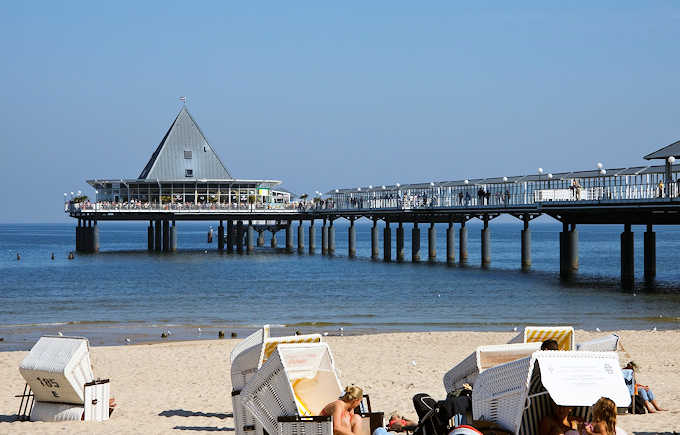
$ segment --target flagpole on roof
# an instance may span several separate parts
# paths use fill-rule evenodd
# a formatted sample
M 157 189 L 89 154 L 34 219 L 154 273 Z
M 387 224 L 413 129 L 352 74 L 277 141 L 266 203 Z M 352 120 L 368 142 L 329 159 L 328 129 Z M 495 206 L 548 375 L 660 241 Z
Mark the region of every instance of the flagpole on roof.
M 185 96 L 181 96 L 180 95 L 179 100 L 183 102 L 184 105 L 186 105 L 187 97 Z

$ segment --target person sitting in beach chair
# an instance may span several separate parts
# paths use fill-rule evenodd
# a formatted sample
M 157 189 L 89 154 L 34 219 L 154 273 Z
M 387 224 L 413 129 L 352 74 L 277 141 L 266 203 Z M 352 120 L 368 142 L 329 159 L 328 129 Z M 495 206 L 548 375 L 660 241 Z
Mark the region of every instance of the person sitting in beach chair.
M 643 399 L 645 407 L 649 413 L 654 413 L 658 411 L 665 411 L 665 409 L 661 408 L 656 401 L 654 394 L 649 386 L 638 384 L 636 382 L 635 373 L 638 368 L 634 361 L 629 361 L 626 366 L 622 369 L 624 380 L 630 392 L 631 396 L 639 395 Z
M 552 414 L 546 416 L 541 420 L 539 433 L 542 435 L 580 435 L 584 429 L 584 421 L 579 417 L 572 415 L 573 407 L 561 406 L 555 404 L 551 398 Z
M 352 385 L 346 387 L 343 395 L 336 400 L 326 405 L 322 410 L 320 414 L 323 416 L 333 416 L 333 435 L 360 435 L 362 428 L 362 418 L 358 415 L 354 413 L 355 408 L 359 406 L 363 398 L 363 390 L 357 386 Z
M 559 350 L 559 346 L 556 340 L 552 339 L 548 339 L 544 341 L 543 341 L 541 345 L 540 350 L 552 350 L 557 351 Z

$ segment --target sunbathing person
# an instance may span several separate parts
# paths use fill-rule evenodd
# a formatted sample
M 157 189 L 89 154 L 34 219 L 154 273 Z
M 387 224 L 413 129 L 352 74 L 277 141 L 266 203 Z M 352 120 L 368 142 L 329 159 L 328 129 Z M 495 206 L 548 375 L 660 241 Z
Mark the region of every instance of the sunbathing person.
M 539 435 L 579 435 L 584 433 L 584 423 L 581 418 L 571 415 L 573 407 L 560 406 L 555 404 L 551 399 L 553 413 L 544 417 L 540 422 L 539 431 Z
M 346 387 L 343 396 L 325 406 L 322 410 L 320 414 L 324 416 L 332 416 L 333 420 L 333 435 L 359 435 L 361 432 L 362 418 L 354 413 L 354 409 L 360 404 L 363 398 L 363 393 L 362 389 L 353 385 Z
M 389 431 L 399 432 L 408 431 L 413 431 L 417 427 L 418 423 L 409 419 L 403 416 L 399 416 L 397 412 L 393 412 L 390 417 L 387 427 Z
M 592 406 L 592 423 L 585 426 L 585 432 L 589 435 L 597 434 L 610 435 L 624 435 L 626 432 L 616 427 L 616 417 L 617 413 L 615 403 L 610 399 L 602 397 Z
M 544 341 L 543 340 L 540 350 L 555 350 L 555 351 L 559 350 L 559 347 L 557 341 L 553 339 L 548 339 Z
M 645 385 L 637 384 L 637 394 L 641 396 L 644 402 L 646 408 L 649 413 L 653 413 L 657 411 L 665 411 L 665 409 L 661 408 L 656 401 L 653 393 L 650 387 Z M 631 360 L 622 370 L 625 382 L 632 397 L 634 393 L 633 381 L 636 377 L 632 376 L 637 369 L 637 365 Z

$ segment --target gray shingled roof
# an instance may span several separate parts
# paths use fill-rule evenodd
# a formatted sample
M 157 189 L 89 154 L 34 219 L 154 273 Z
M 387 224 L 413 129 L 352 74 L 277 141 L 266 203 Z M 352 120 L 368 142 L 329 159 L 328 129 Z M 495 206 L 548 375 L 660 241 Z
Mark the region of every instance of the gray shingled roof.
M 643 157 L 648 160 L 654 159 L 665 159 L 671 156 L 676 158 L 680 158 L 680 141 L 677 141 Z
M 183 106 L 176 118 L 139 176 L 139 179 L 178 180 L 193 181 L 197 179 L 223 180 L 229 180 L 233 178 L 210 145 L 185 106 Z M 192 170 L 191 176 L 187 178 L 186 169 Z

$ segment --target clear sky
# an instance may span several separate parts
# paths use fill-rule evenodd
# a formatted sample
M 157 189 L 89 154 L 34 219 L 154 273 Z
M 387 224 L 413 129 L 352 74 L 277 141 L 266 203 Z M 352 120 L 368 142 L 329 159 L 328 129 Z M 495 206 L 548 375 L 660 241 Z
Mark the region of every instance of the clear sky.
M 188 95 L 188 108 L 234 177 L 282 179 L 286 188 L 298 193 L 359 185 L 418 182 L 534 173 L 539 166 L 553 172 L 593 168 L 599 160 L 608 168 L 643 164 L 642 155 L 680 139 L 680 2 L 501 2 L 463 1 L 401 2 L 187 2 L 86 2 L 20 1 L 1 3 L 0 134 L 3 201 L 0 222 L 63 222 L 63 193 L 80 189 L 91 194 L 86 178 L 136 178 L 181 107 L 178 96 Z

